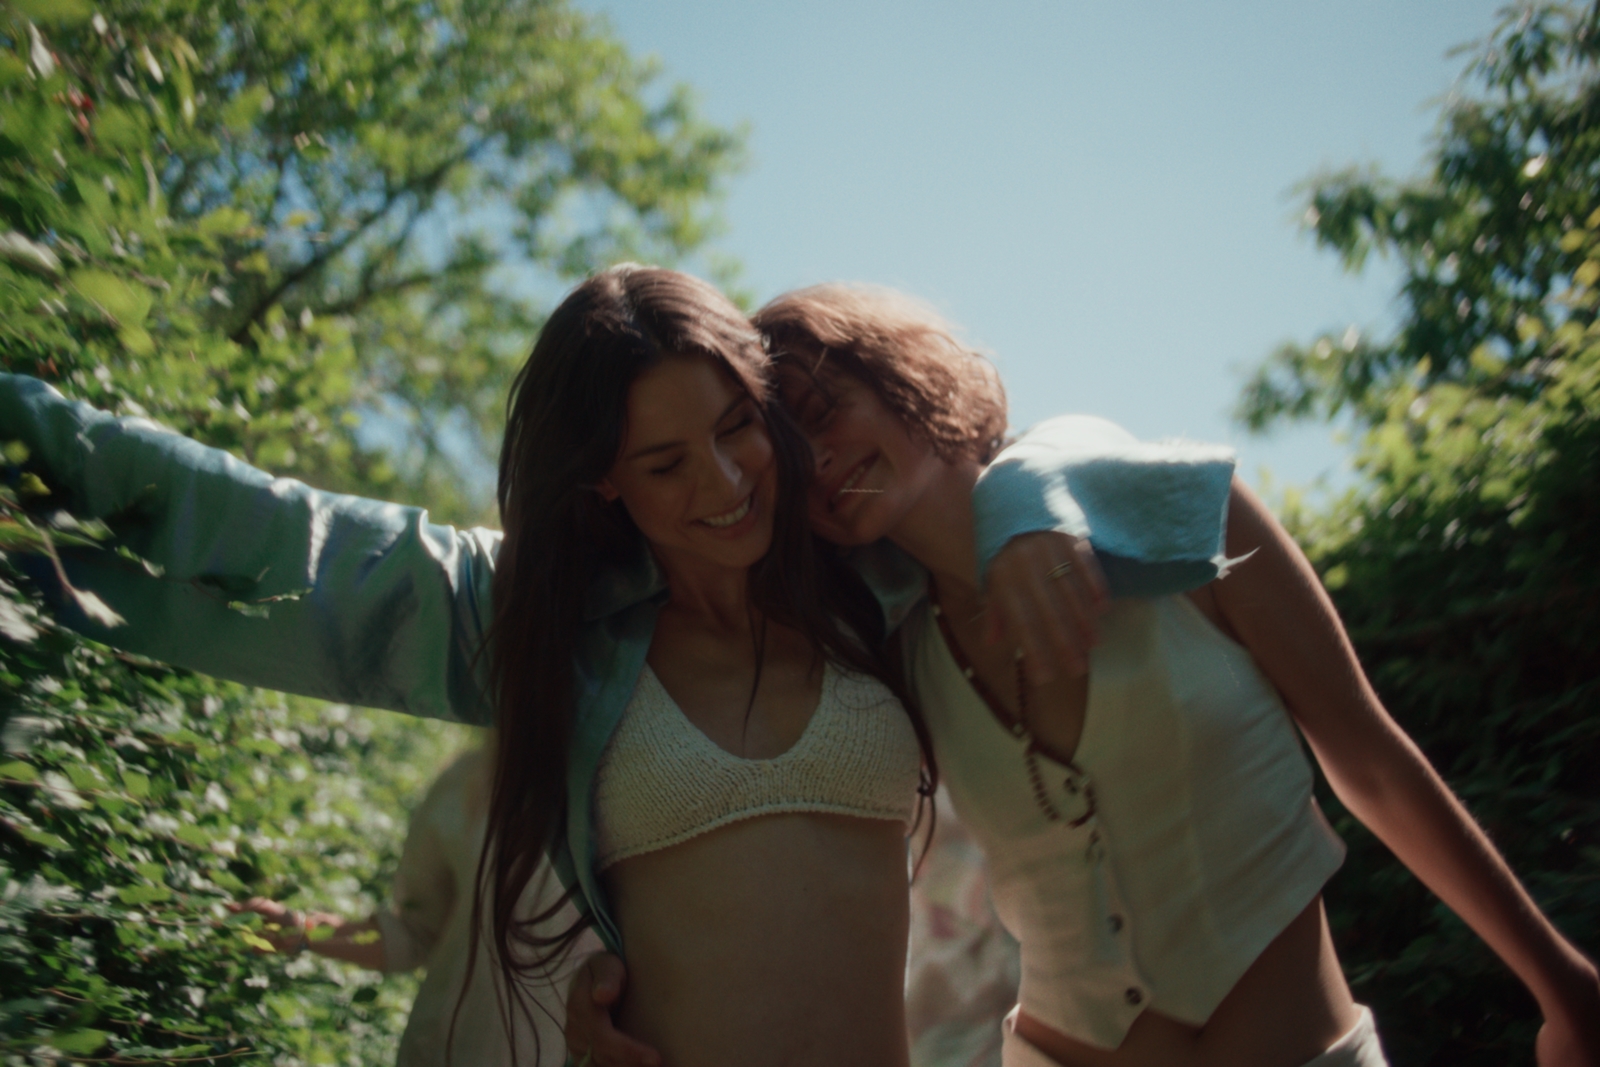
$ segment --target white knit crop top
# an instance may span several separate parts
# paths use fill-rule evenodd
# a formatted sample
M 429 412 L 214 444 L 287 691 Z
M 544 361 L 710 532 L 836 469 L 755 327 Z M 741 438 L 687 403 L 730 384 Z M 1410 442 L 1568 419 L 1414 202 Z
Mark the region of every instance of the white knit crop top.
M 748 759 L 726 752 L 687 719 L 647 663 L 619 724 L 601 758 L 595 782 L 598 867 L 671 846 L 742 819 L 779 813 L 816 812 L 911 822 L 923 759 L 915 732 L 902 705 L 881 682 L 826 665 L 819 702 L 801 737 L 784 753 L 772 759 Z

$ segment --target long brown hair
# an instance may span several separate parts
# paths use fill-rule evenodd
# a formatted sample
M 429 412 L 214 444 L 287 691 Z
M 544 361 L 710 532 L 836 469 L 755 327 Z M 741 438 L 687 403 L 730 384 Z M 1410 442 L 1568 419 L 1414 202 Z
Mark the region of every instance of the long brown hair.
M 778 296 L 758 311 L 751 321 L 762 334 L 774 358 L 804 372 L 826 396 L 828 374 L 842 372 L 868 385 L 911 431 L 927 439 L 937 454 L 948 461 L 968 457 L 987 464 L 1003 445 L 1007 420 L 1006 396 L 994 366 L 982 353 L 961 341 L 949 324 L 930 307 L 906 295 L 886 288 L 830 283 L 799 289 Z
M 647 545 L 620 502 L 607 502 L 593 487 L 613 466 L 623 441 L 628 394 L 637 376 L 669 356 L 705 356 L 715 361 L 756 403 L 774 447 L 777 487 L 772 548 L 750 571 L 747 587 L 756 634 L 769 621 L 808 636 L 817 655 L 885 682 L 906 705 L 926 754 L 930 752 L 925 729 L 883 652 L 883 619 L 875 600 L 859 577 L 831 554 L 819 552 L 806 518 L 805 493 L 811 474 L 811 449 L 780 405 L 773 402 L 768 380 L 769 361 L 759 335 L 734 305 L 708 283 L 674 271 L 625 265 L 596 274 L 578 286 L 551 315 L 513 385 L 499 469 L 498 498 L 504 535 L 493 580 L 493 618 L 486 647 L 499 739 L 472 929 L 483 930 L 480 907 L 486 903 L 508 1032 L 513 1011 L 529 1012 L 523 979 L 544 975 L 582 929 L 579 925 L 553 936 L 539 936 L 534 928 L 557 912 L 519 918 L 514 911 L 543 854 L 565 842 L 568 757 L 577 715 L 574 659 L 590 584 L 607 569 L 636 564 Z

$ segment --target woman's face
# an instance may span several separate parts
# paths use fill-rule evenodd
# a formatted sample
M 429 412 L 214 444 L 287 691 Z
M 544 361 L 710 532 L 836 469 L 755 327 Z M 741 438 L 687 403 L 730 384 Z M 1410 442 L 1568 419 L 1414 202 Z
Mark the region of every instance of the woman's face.
M 620 500 L 664 563 L 697 563 L 746 569 L 765 556 L 771 544 L 777 473 L 772 444 L 755 403 L 719 364 L 704 356 L 670 356 L 636 378 L 629 392 L 625 435 L 617 460 L 597 488 L 607 500 Z
M 778 378 L 783 401 L 795 417 L 813 450 L 816 473 L 808 494 L 810 521 L 817 534 L 840 545 L 863 545 L 891 535 L 938 477 L 944 465 L 927 441 L 913 433 L 867 384 L 846 374 L 832 373 L 819 380 L 793 367 L 780 367 Z

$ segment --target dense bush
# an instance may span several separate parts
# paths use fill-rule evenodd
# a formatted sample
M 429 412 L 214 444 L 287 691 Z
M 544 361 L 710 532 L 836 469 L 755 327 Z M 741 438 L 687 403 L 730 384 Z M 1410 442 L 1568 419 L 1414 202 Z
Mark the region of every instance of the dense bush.
M 380 713 L 276 698 L 93 647 L 35 616 L 9 574 L 7 639 L 0 642 L 0 683 L 6 690 L 0 786 L 0 1058 L 9 1063 L 47 1061 L 53 1053 L 111 1063 L 176 1062 L 390 1063 L 413 988 L 410 979 L 388 980 L 309 955 L 294 959 L 257 953 L 259 917 L 232 917 L 223 905 L 259 893 L 362 916 L 389 896 L 384 874 L 393 869 L 408 808 L 454 738 L 451 727 Z
M 1358 456 L 1362 485 L 1317 515 L 1301 510 L 1294 523 L 1345 617 L 1364 663 L 1387 705 L 1474 812 L 1558 926 L 1588 953 L 1600 946 L 1600 588 L 1600 294 L 1600 19 L 1596 10 L 1542 5 L 1515 8 L 1474 58 L 1467 81 L 1445 104 L 1433 173 L 1404 185 L 1354 171 L 1313 182 L 1308 215 L 1317 238 L 1357 270 L 1371 251 L 1398 257 L 1404 269 L 1401 327 L 1389 338 L 1328 337 L 1280 351 L 1251 384 L 1242 413 L 1258 426 L 1282 416 L 1348 411 L 1365 430 Z M 1529 1064 L 1538 1017 L 1532 1001 L 1501 963 L 1328 797 L 1324 799 L 1352 853 L 1328 892 L 1333 924 L 1355 991 L 1374 1006 L 1396 1067 Z

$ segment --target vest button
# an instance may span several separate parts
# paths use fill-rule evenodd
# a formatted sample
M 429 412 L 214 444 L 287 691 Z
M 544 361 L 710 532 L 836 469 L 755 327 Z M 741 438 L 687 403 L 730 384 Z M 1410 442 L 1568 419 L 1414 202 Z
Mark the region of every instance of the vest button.
M 1113 934 L 1120 933 L 1124 926 L 1124 920 L 1122 916 L 1118 914 L 1112 914 L 1108 916 L 1108 924 L 1110 929 Z M 1136 990 L 1131 992 L 1137 992 Z
M 1136 987 L 1130 987 L 1125 992 L 1125 1000 L 1131 1006 L 1137 1006 L 1142 1004 L 1144 998 L 1141 990 Z

